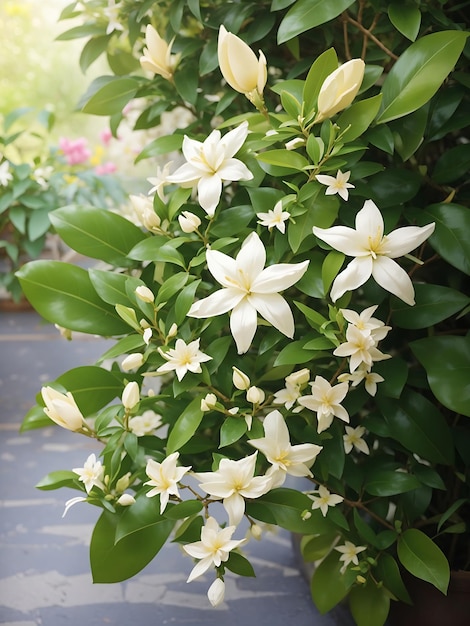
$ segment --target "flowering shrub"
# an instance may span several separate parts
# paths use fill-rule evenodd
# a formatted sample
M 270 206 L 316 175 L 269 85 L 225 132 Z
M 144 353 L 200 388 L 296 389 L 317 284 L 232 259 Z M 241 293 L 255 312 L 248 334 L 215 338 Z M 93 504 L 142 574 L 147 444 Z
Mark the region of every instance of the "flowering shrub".
M 101 209 L 67 207 L 54 212 L 57 231 L 72 248 L 112 265 L 111 270 L 83 269 L 65 263 L 40 261 L 25 265 L 18 274 L 25 293 L 41 315 L 64 328 L 117 338 L 97 365 L 73 369 L 46 386 L 22 425 L 25 430 L 53 422 L 103 443 L 99 461 L 92 453 L 82 467 L 51 473 L 38 484 L 39 489 L 70 487 L 83 493 L 65 506 L 85 501 L 103 508 L 90 541 L 91 567 L 95 582 L 114 582 L 134 575 L 151 561 L 171 536 L 195 562 L 187 582 L 210 572 L 209 602 L 222 603 L 226 571 L 249 577 L 255 573 L 243 549 L 247 540 L 262 536 L 266 523 L 301 534 L 304 559 L 319 562 L 312 579 L 312 597 L 323 613 L 347 597 L 357 625 L 383 625 L 392 600 L 411 601 L 402 578 L 403 569 L 446 592 L 451 567 L 468 569 L 469 384 L 466 374 L 470 349 L 465 321 L 469 300 L 463 285 L 469 272 L 468 214 L 463 167 L 449 168 L 455 157 L 468 158 L 468 144 L 461 143 L 458 122 L 443 124 L 450 108 L 462 115 L 468 96 L 459 66 L 467 37 L 459 21 L 415 5 L 384 10 L 385 2 L 316 2 L 297 1 L 268 3 L 168 2 L 115 6 L 120 29 L 112 28 L 94 3 L 73 3 L 63 16 L 87 15 L 79 34 L 89 34 L 88 55 L 102 37 L 122 39 L 129 32 L 127 55 L 139 58 L 143 72 L 95 82 L 83 104 L 84 111 L 112 116 L 116 125 L 125 102 L 136 97 L 149 101 L 136 126 L 158 124 L 159 112 L 183 105 L 195 114 L 186 130 L 156 139 L 138 156 L 140 160 L 182 149 L 181 163 L 167 165 L 152 181 L 148 196 L 133 196 L 137 224 Z M 341 42 L 338 49 L 317 50 L 311 40 Z M 259 41 L 263 51 L 256 54 L 250 45 Z
M 116 168 L 113 162 L 103 162 L 104 148 L 100 143 L 92 153 L 85 138 L 74 139 L 60 138 L 57 146 L 51 143 L 50 132 L 54 123 L 53 115 L 45 111 L 39 113 L 35 120 L 31 120 L 30 112 L 19 108 L 4 117 L 1 141 L 5 149 L 0 164 L 0 250 L 3 254 L 1 285 L 16 301 L 21 297 L 21 289 L 14 273 L 25 261 L 39 257 L 48 245 L 48 235 L 54 231 L 51 213 L 54 209 L 70 204 L 87 204 L 99 207 L 114 207 L 124 202 L 126 197 L 123 188 L 117 179 L 106 175 L 114 173 Z

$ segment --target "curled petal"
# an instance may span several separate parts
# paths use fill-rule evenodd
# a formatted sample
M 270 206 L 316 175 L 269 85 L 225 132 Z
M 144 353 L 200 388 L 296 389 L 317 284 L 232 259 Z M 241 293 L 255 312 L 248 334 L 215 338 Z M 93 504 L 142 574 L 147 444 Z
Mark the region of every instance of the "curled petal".
M 227 133 L 222 139 L 222 143 L 225 148 L 226 157 L 233 157 L 238 151 L 246 140 L 248 133 L 248 122 L 246 121 Z
M 387 257 L 394 258 L 407 254 L 422 244 L 434 231 L 435 227 L 435 223 L 430 223 L 423 227 L 411 226 L 399 228 L 386 236 Z
M 355 257 L 348 265 L 335 279 L 330 294 L 333 301 L 334 302 L 338 299 L 347 291 L 351 291 L 357 288 L 366 282 L 372 274 L 373 268 L 373 261 L 371 257 Z
M 209 175 L 203 176 L 199 179 L 198 186 L 198 200 L 200 205 L 206 212 L 209 216 L 213 215 L 219 202 L 222 191 L 222 182 L 218 173 L 214 173 Z
M 240 301 L 244 296 L 243 292 L 229 289 L 223 289 L 215 292 L 206 298 L 198 301 L 192 305 L 188 313 L 188 317 L 203 318 L 210 317 L 223 314 L 238 305 Z
M 238 159 L 231 158 L 224 161 L 223 165 L 218 169 L 218 173 L 222 180 L 228 181 L 249 180 L 253 179 L 253 174 L 243 162 Z

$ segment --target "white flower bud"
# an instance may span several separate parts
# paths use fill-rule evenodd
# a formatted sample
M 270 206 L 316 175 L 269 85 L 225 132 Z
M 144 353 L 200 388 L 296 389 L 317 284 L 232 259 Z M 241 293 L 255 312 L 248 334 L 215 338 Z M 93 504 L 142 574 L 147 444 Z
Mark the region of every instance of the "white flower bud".
M 232 380 L 235 387 L 240 390 L 246 390 L 250 387 L 251 383 L 249 377 L 236 367 L 234 365 L 232 368 L 233 371 Z
M 198 229 L 201 224 L 200 218 L 196 215 L 192 213 L 187 211 L 183 211 L 181 215 L 178 218 L 179 223 L 182 231 L 186 233 L 190 233 L 194 232 Z
M 267 80 L 267 66 L 266 59 L 263 53 L 259 50 L 259 59 L 257 59 L 255 54 L 247 44 L 241 39 L 235 35 L 227 31 L 222 24 L 219 29 L 218 46 L 218 56 L 219 66 L 223 76 L 227 83 L 235 90 L 245 95 L 256 91 L 261 97 Z
M 209 589 L 207 593 L 208 598 L 212 606 L 215 607 L 219 605 L 223 602 L 225 594 L 225 585 L 223 579 L 217 578 L 212 584 Z
M 208 393 L 201 401 L 201 403 L 200 407 L 203 412 L 206 412 L 211 410 L 214 408 L 217 401 L 216 395 L 212 393 Z
M 178 331 L 178 327 L 176 323 L 173 323 L 170 328 L 167 335 L 167 338 L 172 338 L 176 336 Z
M 137 287 L 135 290 L 135 294 L 143 301 L 149 303 L 153 303 L 155 299 L 155 297 L 152 291 L 147 287 L 142 285 L 142 286 Z
M 122 370 L 125 372 L 141 367 L 144 361 L 144 356 L 140 353 L 132 353 L 123 359 L 121 366 Z
M 364 75 L 365 65 L 363 59 L 352 59 L 339 67 L 326 78 L 321 86 L 318 98 L 318 112 L 315 121 L 317 123 L 331 117 L 351 104 L 360 89 Z
M 255 524 L 253 524 L 250 529 L 252 537 L 256 540 L 260 540 L 262 536 L 262 529 L 259 525 Z
M 293 372 L 289 375 L 285 379 L 288 384 L 300 386 L 309 382 L 310 376 L 310 372 L 308 368 L 303 368 L 303 369 Z
M 135 503 L 135 498 L 130 494 L 122 494 L 116 502 L 122 506 L 129 506 Z
M 253 404 L 257 405 L 262 403 L 265 399 L 265 394 L 263 390 L 255 386 L 253 386 L 248 389 L 246 396 L 247 401 Z
M 137 405 L 140 400 L 140 391 L 137 382 L 133 381 L 128 383 L 124 389 L 122 396 L 122 403 L 127 410 L 131 410 Z
M 151 327 L 147 328 L 146 328 L 143 334 L 143 339 L 146 345 L 148 345 L 152 337 L 153 332 Z
M 82 414 L 77 405 L 73 396 L 70 392 L 64 394 L 47 385 L 41 389 L 42 397 L 46 405 L 43 410 L 49 418 L 62 427 L 72 431 L 77 431 L 86 425 Z
M 116 491 L 119 493 L 124 492 L 128 487 L 130 483 L 130 478 L 131 474 L 132 473 L 128 472 L 124 475 L 117 481 L 116 486 Z
M 298 137 L 297 137 L 285 143 L 285 148 L 290 151 L 290 150 L 294 150 L 298 147 L 305 145 L 305 139 Z

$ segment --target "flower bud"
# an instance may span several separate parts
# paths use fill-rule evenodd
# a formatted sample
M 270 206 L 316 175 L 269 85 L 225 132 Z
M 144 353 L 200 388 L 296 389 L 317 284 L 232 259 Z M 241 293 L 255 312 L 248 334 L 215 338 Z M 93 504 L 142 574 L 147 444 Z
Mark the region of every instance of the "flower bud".
M 170 328 L 167 334 L 167 338 L 169 339 L 174 337 L 176 336 L 178 331 L 178 327 L 176 323 L 173 323 Z
M 296 137 L 291 140 L 287 142 L 286 141 L 285 148 L 288 150 L 294 150 L 298 147 L 305 145 L 305 139 L 298 137 Z
M 263 53 L 259 50 L 259 59 L 257 59 L 255 54 L 245 42 L 235 35 L 227 31 L 222 24 L 219 29 L 218 46 L 218 58 L 220 70 L 226 81 L 234 90 L 246 95 L 256 92 L 261 98 L 267 79 L 266 59 Z
M 303 368 L 303 369 L 293 372 L 285 378 L 287 384 L 295 385 L 300 386 L 309 382 L 310 376 L 310 372 L 308 368 Z
M 217 401 L 216 395 L 212 393 L 208 393 L 201 401 L 201 403 L 200 407 L 203 412 L 206 412 L 211 410 L 214 408 Z
M 250 529 L 252 537 L 257 540 L 260 540 L 262 536 L 262 529 L 259 525 L 255 524 L 253 524 Z
M 339 67 L 325 79 L 320 89 L 317 106 L 318 110 L 315 120 L 317 123 L 331 117 L 351 104 L 358 92 L 362 83 L 364 75 L 365 65 L 363 59 L 352 59 Z
M 181 215 L 178 218 L 179 223 L 182 231 L 186 233 L 190 233 L 194 232 L 198 229 L 201 224 L 200 218 L 196 215 L 188 211 L 183 211 Z
M 130 353 L 122 362 L 121 367 L 124 372 L 127 372 L 133 369 L 137 369 L 142 365 L 144 361 L 144 356 L 140 353 Z
M 155 297 L 153 293 L 148 287 L 141 285 L 142 286 L 138 286 L 135 290 L 135 294 L 143 301 L 149 303 L 153 303 L 155 299 Z
M 69 341 L 72 340 L 72 331 L 57 324 L 54 324 L 55 328 L 59 331 L 61 336 Z
M 124 389 L 122 396 L 122 403 L 127 410 L 131 410 L 137 405 L 140 400 L 140 391 L 137 382 L 133 381 L 128 383 Z
M 62 427 L 72 431 L 77 431 L 86 425 L 83 416 L 78 407 L 73 396 L 70 392 L 64 394 L 47 385 L 41 389 L 42 397 L 46 405 L 43 410 L 49 418 Z
M 135 498 L 130 494 L 122 494 L 116 502 L 122 506 L 129 506 L 135 503 Z
M 255 386 L 251 386 L 248 390 L 246 394 L 246 398 L 248 402 L 252 403 L 257 405 L 262 403 L 265 398 L 265 394 L 263 390 Z
M 143 335 L 143 339 L 146 345 L 148 345 L 152 337 L 153 332 L 151 327 L 145 329 Z
M 157 31 L 151 25 L 147 25 L 146 32 L 146 47 L 143 55 L 140 59 L 140 63 L 143 69 L 148 70 L 156 74 L 160 75 L 167 80 L 171 80 L 175 69 L 179 60 L 179 55 L 171 55 L 171 49 L 173 41 L 169 44 L 161 38 Z
M 212 584 L 209 589 L 207 593 L 208 598 L 212 606 L 215 607 L 219 605 L 223 602 L 225 594 L 225 585 L 223 579 L 217 578 Z
M 234 365 L 232 368 L 233 371 L 232 380 L 235 387 L 240 390 L 246 390 L 250 387 L 251 383 L 249 377 L 236 367 Z
M 123 492 L 129 487 L 131 474 L 132 473 L 128 472 L 120 478 L 118 480 L 116 484 L 116 491 L 119 493 Z

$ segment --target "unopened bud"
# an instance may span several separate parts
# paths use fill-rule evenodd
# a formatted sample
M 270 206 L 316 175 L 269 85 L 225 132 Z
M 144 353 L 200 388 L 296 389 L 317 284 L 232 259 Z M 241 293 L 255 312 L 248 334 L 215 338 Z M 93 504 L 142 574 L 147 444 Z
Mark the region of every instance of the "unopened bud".
M 297 137 L 285 143 L 285 148 L 290 151 L 290 150 L 294 150 L 298 147 L 305 145 L 305 139 L 298 137 Z
M 263 390 L 255 386 L 251 386 L 248 390 L 246 394 L 247 401 L 253 404 L 257 405 L 262 403 L 265 399 L 265 394 Z
M 223 579 L 217 578 L 212 584 L 207 592 L 208 598 L 212 606 L 215 607 L 219 605 L 223 602 L 225 594 L 225 585 Z
M 144 356 L 140 353 L 130 353 L 122 362 L 121 367 L 124 372 L 127 372 L 133 369 L 137 369 L 142 365 L 144 361 Z
M 192 213 L 187 211 L 183 211 L 181 215 L 178 218 L 179 223 L 182 231 L 186 233 L 190 233 L 194 232 L 198 229 L 201 224 L 200 218 L 196 215 Z
M 233 366 L 232 369 L 233 371 L 232 380 L 235 387 L 240 390 L 246 390 L 250 387 L 251 383 L 249 377 L 235 366 Z
M 167 334 L 167 338 L 171 338 L 175 337 L 178 331 L 178 327 L 176 323 L 173 323 L 170 328 Z
M 209 393 L 201 400 L 201 404 L 200 407 L 203 412 L 206 412 L 212 410 L 215 406 L 217 399 L 214 393 Z
M 310 372 L 308 368 L 303 368 L 303 369 L 293 372 L 285 378 L 286 383 L 300 386 L 309 382 L 310 376 Z
M 132 495 L 128 494 L 122 494 L 116 502 L 122 506 L 129 506 L 135 503 L 135 499 Z
M 136 295 L 143 301 L 149 303 L 153 303 L 155 299 L 155 297 L 152 291 L 147 287 L 142 285 L 142 286 L 137 287 L 135 290 Z
M 133 381 L 128 383 L 124 389 L 122 396 L 122 403 L 127 410 L 131 410 L 137 405 L 140 400 L 140 391 L 137 382 Z
M 152 337 L 152 330 L 149 326 L 149 328 L 146 328 L 143 334 L 143 339 L 146 345 L 148 345 Z
M 311 518 L 311 512 L 307 510 L 304 510 L 301 514 L 301 518 L 304 522 L 305 521 Z
M 116 486 L 116 490 L 119 494 L 120 493 L 124 491 L 129 487 L 130 481 L 130 476 L 131 476 L 130 472 L 128 472 L 124 475 L 117 481 Z
M 261 539 L 262 535 L 262 529 L 259 525 L 255 524 L 254 523 L 251 527 L 251 534 L 254 539 L 259 540 Z

